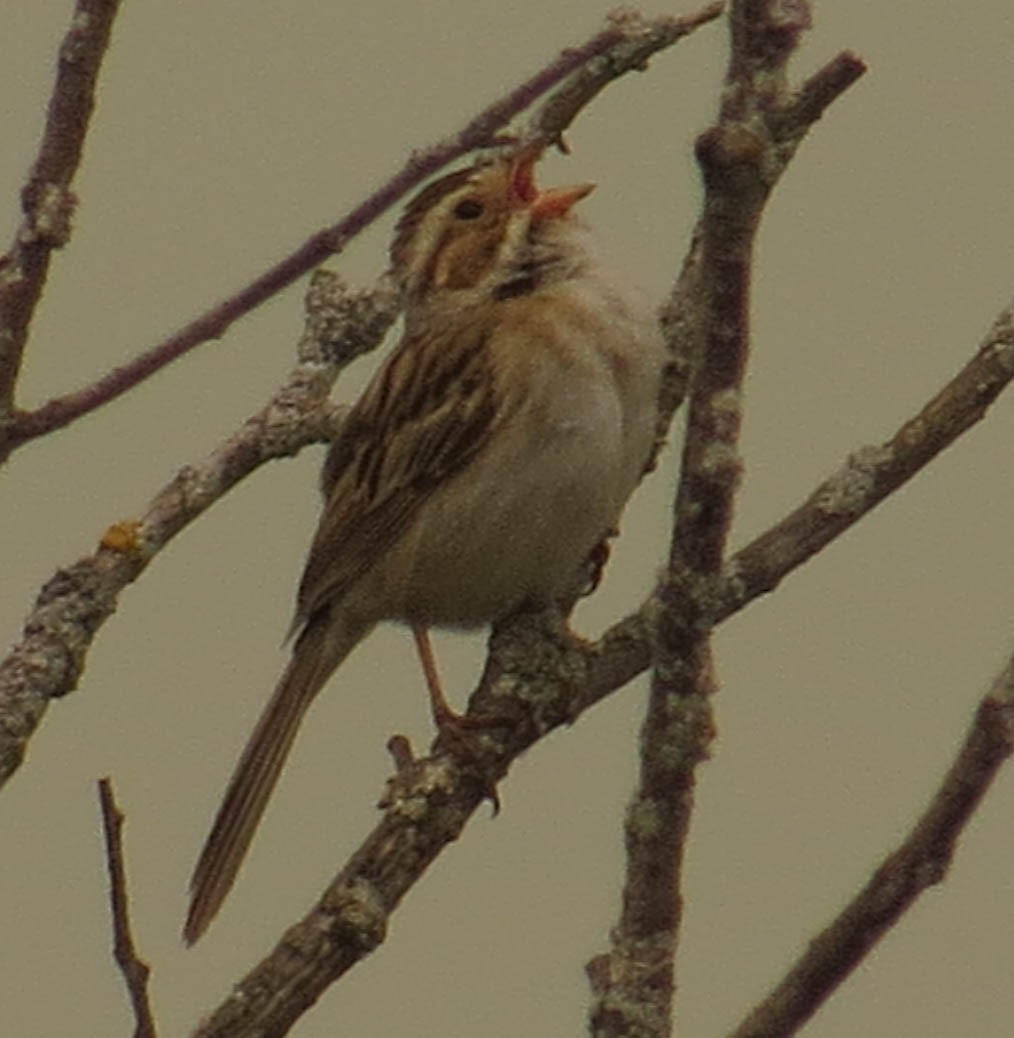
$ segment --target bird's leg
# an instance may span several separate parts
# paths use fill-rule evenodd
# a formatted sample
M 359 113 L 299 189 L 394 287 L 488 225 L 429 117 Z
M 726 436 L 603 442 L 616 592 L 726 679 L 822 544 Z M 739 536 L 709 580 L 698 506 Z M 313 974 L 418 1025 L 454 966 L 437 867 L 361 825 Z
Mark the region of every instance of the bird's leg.
M 432 717 L 439 733 L 444 734 L 450 729 L 454 733 L 458 733 L 465 729 L 478 729 L 504 726 L 513 723 L 511 718 L 498 715 L 469 716 L 457 713 L 449 704 L 445 698 L 437 669 L 435 655 L 429 637 L 429 631 L 425 626 L 412 624 L 412 630 L 418 654 L 425 677 L 430 701 Z
M 412 631 L 428 689 L 433 720 L 438 731 L 438 743 L 457 755 L 477 762 L 481 761 L 481 753 L 470 730 L 502 724 L 504 719 L 490 719 L 470 718 L 459 714 L 452 709 L 445 698 L 436 665 L 435 656 L 426 627 L 412 624 Z M 487 775 L 482 778 L 485 797 L 492 801 L 494 815 L 499 812 L 500 804 L 496 783 L 497 776 Z
M 461 727 L 463 718 L 454 711 L 446 701 L 437 669 L 435 658 L 427 627 L 413 624 L 412 629 L 417 651 L 424 674 L 429 695 L 432 716 L 438 731 L 443 732 L 446 727 Z

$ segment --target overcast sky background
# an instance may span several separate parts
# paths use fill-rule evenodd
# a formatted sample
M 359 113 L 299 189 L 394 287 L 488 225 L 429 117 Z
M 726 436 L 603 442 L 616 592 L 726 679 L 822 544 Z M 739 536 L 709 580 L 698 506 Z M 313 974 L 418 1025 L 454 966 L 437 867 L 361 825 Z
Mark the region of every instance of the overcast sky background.
M 425 746 L 430 730 L 421 678 L 403 630 L 379 631 L 346 665 L 313 710 L 230 901 L 197 949 L 179 943 L 188 876 L 233 763 L 286 657 L 280 646 L 315 517 L 318 450 L 261 469 L 160 555 L 98 636 L 78 692 L 52 706 L 20 772 L 0 796 L 0 1001 L 9 1034 L 127 1035 L 133 1029 L 112 960 L 94 779 L 111 773 L 124 811 L 136 935 L 153 971 L 153 996 L 163 1035 L 183 1035 L 305 910 L 369 828 L 390 765 L 383 744 L 396 731 Z M 1014 647 L 1012 553 L 1014 398 L 1006 397 L 964 441 L 776 592 L 725 625 L 717 639 L 719 737 L 703 769 L 686 874 L 687 913 L 679 964 L 679 1034 L 722 1035 L 756 1002 L 903 833 L 938 783 L 982 693 Z M 132 1 L 121 12 L 77 189 L 81 199 L 72 246 L 57 258 L 25 367 L 21 401 L 30 406 L 96 378 L 255 276 L 319 227 L 332 222 L 402 162 L 567 46 L 589 37 L 610 5 L 585 0 L 342 4 L 315 0 L 256 6 L 233 0 Z M 1014 14 L 1001 0 L 948 4 L 851 0 L 823 4 L 795 71 L 801 77 L 847 46 L 866 57 L 871 70 L 815 127 L 771 201 L 756 254 L 755 329 L 743 445 L 747 472 L 733 538 L 738 547 L 791 509 L 854 448 L 883 440 L 969 358 L 1014 284 L 1011 115 Z M 603 948 L 617 909 L 622 811 L 631 789 L 644 684 L 639 681 L 522 759 L 503 784 L 501 817 L 482 811 L 398 910 L 385 945 L 321 1000 L 294 1033 L 506 1038 L 584 1034 L 584 962 Z M 12 644 L 38 588 L 57 568 L 89 552 L 109 522 L 134 515 L 179 467 L 202 458 L 265 399 L 293 363 L 304 282 L 103 412 L 18 452 L 0 476 L 0 641 Z M 1014 1012 L 1010 964 L 1014 941 L 1014 778 L 1005 772 L 985 802 L 946 885 L 929 894 L 804 1031 L 807 1037 L 1009 1035 Z M 707 28 L 607 91 L 571 132 L 572 157 L 551 159 L 543 178 L 600 184 L 582 208 L 611 258 L 661 300 L 679 266 L 700 197 L 691 143 L 712 116 L 724 63 L 724 27 Z M 35 0 L 0 12 L 7 52 L 0 70 L 0 209 L 5 243 L 18 223 L 17 194 L 33 155 L 70 0 Z M 644 486 L 628 513 L 605 587 L 578 615 L 591 634 L 641 601 L 663 556 L 672 465 Z M 479 671 L 483 637 L 438 639 L 446 683 L 459 704 Z M 382 269 L 393 215 L 343 255 L 338 269 L 363 284 Z M 347 374 L 336 395 L 353 397 L 377 361 L 370 357 Z

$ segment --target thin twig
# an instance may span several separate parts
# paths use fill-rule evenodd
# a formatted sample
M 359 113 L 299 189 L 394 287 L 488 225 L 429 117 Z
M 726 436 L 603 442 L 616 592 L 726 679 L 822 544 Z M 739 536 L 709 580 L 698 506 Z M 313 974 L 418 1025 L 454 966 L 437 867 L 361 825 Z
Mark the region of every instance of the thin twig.
M 973 723 L 953 763 L 933 799 L 902 844 L 882 862 L 862 891 L 844 908 L 831 925 L 810 941 L 805 952 L 766 999 L 732 1033 L 731 1038 L 784 1038 L 797 1032 L 928 887 L 943 881 L 954 858 L 957 841 L 987 791 L 1002 764 L 1014 753 L 1014 660 L 1012 656 L 978 706 Z
M 0 260 L 0 462 L 6 455 L 4 429 L 14 406 L 15 389 L 32 318 L 46 280 L 52 251 L 68 242 L 76 199 L 69 189 L 79 164 L 95 100 L 95 89 L 102 60 L 107 49 L 120 0 L 77 0 L 70 28 L 60 46 L 57 74 L 49 104 L 41 144 L 20 198 L 24 217 L 9 251 Z
M 810 125 L 821 117 L 825 109 L 866 72 L 866 66 L 861 57 L 849 51 L 843 51 L 810 77 L 800 86 L 787 108 L 787 123 L 789 127 Z
M 724 2 L 714 2 L 689 15 L 646 18 L 637 10 L 621 9 L 610 16 L 611 23 L 622 32 L 623 38 L 608 50 L 580 67 L 538 110 L 522 138 L 548 144 L 557 141 L 581 111 L 611 82 L 630 71 L 645 71 L 648 61 L 655 53 L 672 45 L 701 26 L 718 18 L 724 10 Z
M 538 735 L 566 722 L 646 668 L 649 660 L 655 605 L 652 599 L 638 614 L 614 626 L 597 645 L 573 647 L 561 653 L 551 676 L 525 684 L 506 671 L 505 687 L 524 689 L 524 703 L 537 704 Z M 982 417 L 986 406 L 1009 381 L 1014 364 L 1014 340 L 1011 315 L 1007 312 L 999 319 L 993 335 L 962 375 L 938 395 L 937 401 L 912 426 L 911 435 L 897 446 L 897 469 L 905 469 L 911 476 L 913 457 L 922 466 L 972 422 Z M 774 548 L 769 534 L 737 555 L 742 572 L 763 574 L 763 580 L 748 581 L 731 567 L 715 609 L 717 616 L 725 617 L 761 594 L 809 556 L 793 555 L 788 545 L 780 542 Z M 89 597 L 88 581 L 84 581 L 79 598 L 69 593 L 53 604 L 58 616 L 36 614 L 30 626 L 58 635 L 59 623 L 71 623 Z M 841 531 L 841 514 L 814 507 L 807 512 L 808 539 L 826 544 Z M 380 853 L 372 859 L 365 848 L 356 856 L 365 875 L 387 871 L 390 862 Z M 52 648 L 80 663 L 83 646 L 72 638 Z M 849 523 L 856 521 L 876 501 L 868 497 L 849 514 Z M 280 433 L 276 423 L 263 419 L 263 430 L 270 440 Z M 261 449 L 257 440 L 243 441 L 243 451 L 247 457 Z M 167 518 L 164 525 L 166 538 L 184 524 Z M 496 697 L 496 710 L 501 710 L 505 699 L 502 689 Z M 975 386 L 984 386 L 982 399 L 975 398 Z M 31 664 L 25 666 L 33 677 L 38 675 Z M 16 730 L 18 723 L 4 726 L 7 731 Z M 579 692 L 579 702 L 574 701 L 575 684 Z M 68 690 L 72 685 L 58 685 L 57 689 Z M 30 651 L 25 654 L 31 659 L 39 658 Z M 252 461 L 257 464 L 269 451 Z M 877 488 L 886 486 L 878 479 Z
M 659 589 L 651 692 L 642 731 L 640 779 L 624 820 L 627 864 L 619 922 L 610 934 L 610 950 L 588 964 L 593 995 L 590 1030 L 598 1038 L 614 1038 L 635 1033 L 644 1038 L 666 1038 L 671 1032 L 675 956 L 682 913 L 680 886 L 683 855 L 689 830 L 697 765 L 706 758 L 715 732 L 710 699 L 715 691 L 710 632 L 717 619 L 713 606 L 741 472 L 738 444 L 741 415 L 741 389 L 749 347 L 749 294 L 754 238 L 766 200 L 816 114 L 819 105 L 801 106 L 785 85 L 787 65 L 809 23 L 809 6 L 798 0 L 733 0 L 730 11 L 731 49 L 718 122 L 698 138 L 697 151 L 705 182 L 704 208 L 668 313 L 670 325 L 683 321 L 696 354 L 692 368 L 689 407 L 667 575 Z M 830 87 L 821 96 L 829 102 Z
M 579 712 L 644 669 L 648 664 L 656 604 L 653 598 L 636 616 L 616 625 L 597 645 L 566 644 L 547 659 L 544 641 L 537 642 L 548 674 L 540 683 L 533 674 L 518 669 L 525 681 L 505 667 L 503 681 L 490 687 L 498 710 L 483 709 L 485 713 L 498 712 L 513 689 L 529 726 L 527 732 L 533 741 L 551 728 L 568 722 Z M 988 399 L 981 400 L 981 408 L 966 422 L 964 408 L 970 397 L 942 395 L 941 409 L 927 416 L 918 431 L 913 428 L 914 444 L 898 446 L 898 464 L 903 464 L 910 446 L 923 465 L 984 412 L 986 404 L 1009 382 L 1014 356 L 1008 319 L 1007 338 L 997 342 L 989 365 L 972 362 L 966 384 L 975 386 L 975 373 L 996 375 L 988 385 Z M 71 621 L 88 596 L 91 586 L 87 580 L 81 583 L 80 596 L 61 597 L 57 613 L 35 614 L 32 622 L 58 638 L 51 651 L 62 652 L 75 675 L 94 629 L 88 632 L 83 644 L 71 638 L 59 643 L 59 623 Z M 439 791 L 450 801 L 472 783 L 476 804 L 481 796 L 481 783 L 475 787 L 475 777 L 437 768 L 430 761 L 420 775 L 423 781 L 417 795 L 425 797 Z M 715 616 L 721 618 L 743 607 L 752 598 L 768 589 L 759 584 L 741 592 L 735 589 L 746 586 L 730 567 L 727 579 L 716 587 Z M 807 558 L 793 555 L 786 547 L 775 551 L 770 546 L 751 554 L 751 545 L 735 559 L 752 558 L 756 569 L 776 581 Z M 275 448 L 264 446 L 283 434 L 283 425 L 264 418 L 261 436 L 252 436 L 242 442 L 243 465 L 257 466 Z M 381 841 L 372 840 L 356 855 L 357 876 L 385 875 L 391 862 Z M 831 515 L 815 505 L 809 512 L 808 534 L 824 545 L 841 531 L 839 514 Z M 325 915 L 346 943 L 356 943 L 356 923 L 376 920 L 375 914 L 332 909 Z M 186 481 L 182 476 L 166 496 L 167 511 L 161 524 L 167 539 L 188 520 L 177 523 L 168 507 L 170 498 L 176 496 L 186 515 L 189 504 L 184 488 Z M 291 955 L 289 983 L 298 990 L 306 976 L 317 977 L 323 967 L 317 960 L 293 964 Z M 438 813 L 427 818 L 450 840 L 457 831 L 457 820 Z M 415 807 L 407 785 L 400 796 L 406 797 L 398 824 L 405 826 L 405 818 Z M 517 660 L 505 632 L 498 636 L 504 643 L 498 654 L 509 663 Z M 376 926 L 364 925 L 363 949 L 383 935 Z M 29 679 L 36 677 L 36 656 L 27 653 L 22 670 Z M 860 507 L 850 512 L 850 524 L 876 503 L 865 496 Z M 299 436 L 280 445 L 279 455 L 294 450 Z M 371 902 L 347 897 L 344 902 L 349 910 Z M 414 834 L 408 833 L 402 845 L 411 853 Z M 132 525 L 124 531 L 124 544 L 129 548 Z M 585 688 L 575 705 L 575 684 Z M 515 645 L 526 645 L 514 630 Z M 66 691 L 74 685 L 55 684 Z M 56 621 L 54 628 L 45 628 L 51 619 Z M 506 770 L 509 758 L 498 762 Z M 272 990 L 266 990 L 265 997 L 272 998 Z M 222 458 L 222 468 L 231 466 Z M 306 972 L 298 975 L 297 965 Z M 285 947 L 278 954 L 285 958 Z M 118 587 L 112 593 L 114 603 Z
M 116 804 L 110 777 L 99 779 L 98 788 L 106 847 L 106 857 L 110 888 L 109 892 L 114 941 L 113 946 L 114 958 L 123 976 L 134 1012 L 135 1022 L 134 1038 L 157 1038 L 155 1023 L 148 994 L 149 966 L 139 957 L 131 931 L 126 874 L 122 842 L 122 829 L 124 817 Z
M 634 19 L 613 19 L 609 26 L 578 47 L 568 49 L 528 80 L 478 113 L 459 132 L 427 148 L 413 152 L 401 170 L 336 223 L 315 233 L 294 251 L 248 285 L 223 300 L 161 342 L 86 387 L 49 401 L 32 412 L 15 412 L 0 432 L 0 459 L 20 444 L 66 425 L 124 393 L 201 343 L 223 336 L 231 324 L 330 257 L 340 253 L 350 241 L 422 181 L 453 160 L 474 150 L 496 145 L 499 132 L 521 112 L 589 62 L 602 58 L 591 78 L 596 87 L 582 101 L 586 104 L 603 85 L 634 67 L 627 58 L 633 47 L 642 65 L 648 53 L 670 45 L 692 29 L 718 14 L 714 4 L 697 15 L 681 20 L 659 19 L 657 32 L 652 23 Z M 562 115 L 546 130 L 556 137 L 563 129 Z M 568 123 L 578 109 L 568 109 Z M 607 60 L 615 52 L 615 65 Z

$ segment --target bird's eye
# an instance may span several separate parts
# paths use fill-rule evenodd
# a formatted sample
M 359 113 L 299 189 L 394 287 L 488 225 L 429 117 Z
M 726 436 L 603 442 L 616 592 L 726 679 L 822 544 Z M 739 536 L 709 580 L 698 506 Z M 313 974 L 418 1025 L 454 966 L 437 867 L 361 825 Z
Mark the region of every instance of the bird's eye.
M 455 217 L 462 220 L 474 220 L 481 216 L 484 210 L 483 204 L 475 198 L 468 198 L 458 203 L 453 210 Z

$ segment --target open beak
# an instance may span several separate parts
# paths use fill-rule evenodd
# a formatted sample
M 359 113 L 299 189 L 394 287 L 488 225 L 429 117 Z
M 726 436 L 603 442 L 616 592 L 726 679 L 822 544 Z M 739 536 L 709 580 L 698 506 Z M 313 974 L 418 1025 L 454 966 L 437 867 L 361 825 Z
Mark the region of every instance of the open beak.
M 541 221 L 561 217 L 568 213 L 574 204 L 585 197 L 593 191 L 596 185 L 592 183 L 586 183 L 566 187 L 554 188 L 538 193 L 531 207 L 533 221 Z
M 511 192 L 518 205 L 530 208 L 533 221 L 537 222 L 561 217 L 567 214 L 574 204 L 585 197 L 594 189 L 595 184 L 589 183 L 538 191 L 534 181 L 534 165 L 541 156 L 542 148 L 524 150 L 514 158 L 511 170 Z

